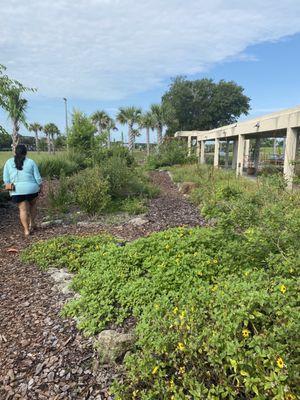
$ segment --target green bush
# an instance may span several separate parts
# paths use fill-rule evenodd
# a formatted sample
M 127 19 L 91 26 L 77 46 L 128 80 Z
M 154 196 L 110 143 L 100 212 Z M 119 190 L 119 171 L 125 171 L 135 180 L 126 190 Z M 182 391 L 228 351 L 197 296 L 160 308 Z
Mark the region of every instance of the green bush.
M 79 206 L 81 210 L 85 211 L 89 214 L 94 214 L 99 213 L 105 210 L 108 205 L 110 201 L 110 197 L 109 192 L 110 189 L 109 184 L 101 172 L 99 168 L 89 168 L 82 171 L 75 175 L 71 178 L 69 183 L 72 193 L 75 204 Z
M 66 157 L 60 156 L 56 156 L 54 157 L 45 158 L 38 162 L 38 167 L 40 172 L 43 177 L 52 178 L 56 178 L 60 177 L 62 171 L 67 177 L 77 172 L 80 168 L 75 162 L 71 161 Z
M 33 262 L 40 268 L 44 270 L 51 268 L 66 268 L 71 272 L 76 272 L 83 264 L 83 256 L 90 252 L 102 251 L 107 246 L 116 242 L 114 238 L 108 235 L 99 235 L 83 237 L 73 236 L 69 235 L 35 243 L 22 252 L 21 260 L 29 264 Z
M 114 385 L 113 391 L 118 399 L 187 399 L 241 399 L 262 398 L 293 399 L 299 392 L 299 357 L 295 351 L 300 319 L 297 309 L 297 282 L 300 264 L 299 249 L 299 215 L 296 220 L 291 217 L 283 222 L 284 231 L 275 243 L 263 237 L 263 232 L 258 228 L 249 229 L 243 234 L 229 234 L 222 229 L 213 228 L 173 229 L 152 235 L 121 247 L 111 245 L 93 252 L 86 252 L 80 261 L 81 268 L 73 281 L 73 288 L 80 293 L 80 297 L 70 302 L 65 309 L 65 314 L 79 318 L 81 328 L 93 335 L 113 323 L 121 324 L 131 315 L 135 316 L 137 340 L 135 351 L 124 360 L 127 372 L 124 382 Z M 36 258 L 41 258 L 41 251 L 36 251 Z
M 147 208 L 145 204 L 145 200 L 142 198 L 126 198 L 122 203 L 122 207 L 121 205 L 122 210 L 130 214 L 131 215 L 135 215 L 145 213 L 147 210 Z
M 110 148 L 103 147 L 94 151 L 94 156 L 93 154 L 94 162 L 101 167 L 101 166 L 105 165 L 107 161 L 111 158 L 120 158 L 125 161 L 125 162 L 128 168 L 129 167 L 134 166 L 135 162 L 135 160 L 132 154 L 129 150 L 129 149 L 125 147 L 118 144 L 112 144 Z
M 158 152 L 149 156 L 147 162 L 148 168 L 152 169 L 179 164 L 182 164 L 196 160 L 192 156 L 192 158 L 188 157 L 186 143 L 179 140 L 171 140 L 173 141 L 166 142 L 161 145 Z

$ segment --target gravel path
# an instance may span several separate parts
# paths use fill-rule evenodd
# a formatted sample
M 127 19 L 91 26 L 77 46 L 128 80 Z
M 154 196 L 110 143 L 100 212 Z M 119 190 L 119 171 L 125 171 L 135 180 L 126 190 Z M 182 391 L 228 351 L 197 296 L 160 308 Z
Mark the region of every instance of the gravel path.
M 97 368 L 97 357 L 92 348 L 91 341 L 86 338 L 77 330 L 73 321 L 64 319 L 59 315 L 62 304 L 67 300 L 67 296 L 57 292 L 49 275 L 33 266 L 23 265 L 19 260 L 19 252 L 29 243 L 36 240 L 70 233 L 83 234 L 108 231 L 126 240 L 131 240 L 169 227 L 187 225 L 192 226 L 203 225 L 204 221 L 199 214 L 197 208 L 180 195 L 166 172 L 152 172 L 151 177 L 153 182 L 161 188 L 161 193 L 158 198 L 152 200 L 145 218 L 148 222 L 141 226 L 134 226 L 129 223 L 118 226 L 79 227 L 70 225 L 41 229 L 26 241 L 22 237 L 15 207 L 11 204 L 5 208 L 0 208 L 0 377 L 0 399 L 34 399 L 41 400 L 78 399 L 109 399 L 108 388 L 112 380 L 119 376 L 112 366 L 105 365 Z

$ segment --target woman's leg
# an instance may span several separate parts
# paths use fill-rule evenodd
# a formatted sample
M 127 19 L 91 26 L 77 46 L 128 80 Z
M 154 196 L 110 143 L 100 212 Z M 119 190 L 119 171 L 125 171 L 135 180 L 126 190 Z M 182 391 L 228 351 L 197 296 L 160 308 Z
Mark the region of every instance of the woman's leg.
M 30 230 L 32 230 L 36 228 L 35 220 L 37 212 L 37 198 L 35 198 L 29 202 L 29 222 L 29 226 Z
M 19 209 L 20 219 L 22 225 L 24 229 L 24 233 L 26 237 L 27 236 L 30 234 L 29 227 L 29 205 L 28 201 L 24 201 L 18 204 Z

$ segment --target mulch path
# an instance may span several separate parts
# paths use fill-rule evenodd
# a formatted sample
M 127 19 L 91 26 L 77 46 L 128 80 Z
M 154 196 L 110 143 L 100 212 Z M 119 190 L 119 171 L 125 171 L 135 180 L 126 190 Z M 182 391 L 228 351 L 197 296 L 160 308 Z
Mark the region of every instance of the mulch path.
M 205 224 L 196 207 L 181 195 L 166 172 L 153 172 L 151 176 L 153 183 L 160 187 L 162 193 L 156 198 L 151 200 L 148 212 L 145 217 L 147 223 L 138 227 L 128 223 L 116 226 L 80 227 L 76 225 L 58 226 L 40 229 L 27 240 L 23 239 L 16 208 L 13 204 L 9 203 L 6 207 L 0 207 L 0 399 L 34 399 L 38 400 L 51 399 L 97 400 L 110 398 L 108 390 L 110 383 L 119 376 L 118 369 L 108 365 L 97 367 L 97 356 L 93 350 L 91 340 L 85 337 L 76 329 L 75 322 L 60 316 L 60 309 L 69 296 L 58 292 L 48 273 L 39 270 L 33 265 L 24 265 L 19 260 L 19 252 L 30 243 L 42 239 L 68 234 L 77 234 L 81 235 L 93 233 L 109 232 L 127 241 L 175 226 L 197 226 Z

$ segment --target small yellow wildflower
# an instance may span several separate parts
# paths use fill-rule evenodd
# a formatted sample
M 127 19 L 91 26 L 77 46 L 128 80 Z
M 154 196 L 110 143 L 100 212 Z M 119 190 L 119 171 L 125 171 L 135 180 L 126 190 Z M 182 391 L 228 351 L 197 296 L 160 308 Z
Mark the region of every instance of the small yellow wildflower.
M 282 369 L 284 366 L 284 362 L 282 358 L 280 357 L 278 357 L 276 363 L 277 361 L 277 366 Z
M 211 290 L 214 292 L 218 289 L 218 285 L 214 285 Z
M 169 386 L 171 389 L 174 388 L 174 381 L 172 378 L 169 383 Z
M 181 342 L 179 342 L 177 346 L 177 347 L 180 351 L 184 351 L 185 347 L 183 343 Z
M 178 310 L 178 307 L 175 307 L 173 310 L 173 314 L 177 314 Z
M 185 367 L 180 367 L 179 369 L 179 373 L 182 374 L 186 373 L 185 372 Z
M 181 321 L 182 320 L 184 319 L 186 314 L 185 311 L 182 311 L 179 317 Z
M 289 393 L 285 396 L 285 400 L 296 400 L 296 396 L 294 394 L 290 393 Z
M 202 276 L 204 274 L 200 271 L 198 271 L 197 274 L 198 276 Z
M 285 294 L 283 293 L 285 293 L 287 289 L 285 285 L 281 285 L 280 288 L 281 293 Z
M 167 244 L 165 247 L 167 250 L 170 249 L 170 246 Z
M 217 264 L 218 262 L 217 258 L 216 260 L 215 258 L 213 261 L 214 264 Z
M 249 330 L 245 328 L 245 329 L 242 330 L 242 333 L 243 337 L 248 338 L 250 334 L 250 331 Z
M 157 372 L 159 368 L 159 366 L 155 366 L 152 371 L 152 373 L 154 376 Z

